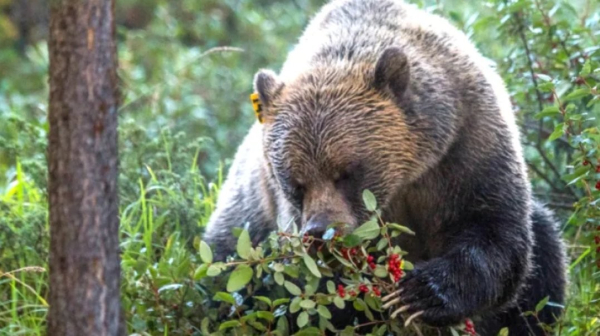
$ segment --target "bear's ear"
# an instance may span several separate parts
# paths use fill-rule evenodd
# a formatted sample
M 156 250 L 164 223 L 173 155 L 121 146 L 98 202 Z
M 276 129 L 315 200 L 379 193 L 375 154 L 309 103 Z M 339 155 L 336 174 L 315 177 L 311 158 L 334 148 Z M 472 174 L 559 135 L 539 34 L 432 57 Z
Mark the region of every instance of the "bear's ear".
M 258 93 L 260 101 L 263 106 L 268 109 L 274 100 L 279 94 L 284 85 L 278 77 L 273 71 L 263 69 L 258 72 L 255 76 L 254 81 L 254 89 L 256 93 Z
M 390 47 L 383 52 L 379 58 L 375 67 L 374 80 L 374 84 L 376 88 L 383 91 L 387 91 L 394 95 L 399 101 L 402 101 L 408 88 L 410 77 L 410 66 L 406 55 L 400 48 L 394 47 Z

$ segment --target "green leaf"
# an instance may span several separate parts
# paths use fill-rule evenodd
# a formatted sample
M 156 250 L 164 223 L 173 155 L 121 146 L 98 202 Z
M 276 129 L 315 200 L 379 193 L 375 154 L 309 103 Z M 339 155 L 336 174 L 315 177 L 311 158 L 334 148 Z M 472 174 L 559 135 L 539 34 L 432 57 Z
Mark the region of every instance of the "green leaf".
M 300 295 L 302 294 L 301 290 L 298 286 L 293 283 L 289 281 L 285 281 L 284 283 L 284 287 L 293 295 Z
M 539 302 L 536 306 L 535 309 L 536 313 L 541 311 L 547 304 L 549 300 L 549 296 L 547 296 Z
M 409 261 L 407 260 L 403 260 L 402 265 L 402 269 L 410 271 L 414 269 L 414 265 Z
M 228 281 L 227 286 L 227 292 L 234 292 L 242 289 L 245 285 L 249 283 L 252 278 L 253 274 L 252 268 L 244 264 L 239 264 L 236 268 L 231 274 Z
M 382 336 L 386 335 L 387 329 L 387 325 L 384 324 L 379 327 L 377 331 L 375 331 L 375 336 Z
M 243 230 L 238 240 L 237 245 L 237 252 L 239 256 L 243 259 L 247 260 L 250 255 L 251 249 L 251 243 L 249 234 L 247 230 Z
M 550 76 L 543 74 L 536 73 L 535 76 L 540 79 L 544 81 L 544 82 L 548 82 L 552 81 L 552 78 Z
M 317 308 L 317 310 L 318 314 L 327 319 L 331 319 L 332 317 L 331 313 L 328 308 L 322 305 L 319 305 Z
M 499 332 L 497 336 L 509 336 L 509 330 L 506 326 L 505 328 L 502 328 Z
M 307 299 L 300 301 L 300 306 L 305 309 L 311 309 L 315 307 L 316 305 L 316 304 L 313 300 Z
M 543 92 L 551 92 L 555 87 L 553 83 L 551 82 L 543 82 L 545 83 L 539 83 L 541 84 L 537 87 Z
M 454 328 L 450 328 L 450 329 L 452 336 L 460 336 L 460 335 Z
M 289 307 L 290 313 L 295 313 L 299 311 L 301 307 L 300 308 L 300 303 L 302 299 L 299 297 L 295 297 L 292 301 Z
M 260 318 L 270 321 L 268 322 L 272 322 L 274 319 L 274 314 L 268 311 L 257 311 L 256 314 L 258 318 Z
M 353 326 L 348 326 L 341 332 L 340 336 L 354 336 L 355 334 L 354 330 L 355 331 Z
M 222 271 L 221 266 L 220 268 L 217 264 L 213 264 L 209 266 L 206 274 L 211 277 L 214 277 L 219 275 Z
M 322 333 L 318 328 L 314 327 L 311 327 L 300 331 L 299 332 L 294 334 L 294 336 L 318 336 L 322 335 Z
M 540 112 L 535 115 L 535 118 L 538 119 L 549 116 L 553 116 L 559 114 L 560 112 L 559 108 L 556 106 L 547 106 Z
M 382 265 L 377 265 L 374 271 L 374 275 L 380 278 L 385 278 L 386 276 L 387 278 L 388 272 L 385 267 L 381 266 Z
M 201 330 L 203 334 L 208 335 L 209 333 L 209 329 L 210 321 L 209 317 L 206 317 L 202 320 L 201 325 Z
M 586 96 L 590 94 L 590 89 L 586 87 L 584 88 L 577 89 L 568 94 L 564 99 L 567 100 L 572 100 Z
M 199 280 L 207 276 L 208 264 L 201 264 L 195 271 L 193 277 L 194 280 Z
M 336 307 L 340 309 L 344 309 L 345 307 L 345 302 L 341 297 L 337 296 L 335 298 L 334 296 L 333 302 Z
M 383 250 L 387 245 L 388 247 L 388 240 L 384 237 L 385 238 L 381 238 L 377 244 L 376 247 L 377 250 Z
M 354 234 L 347 234 L 343 239 L 343 245 L 346 247 L 354 247 L 360 245 L 361 241 L 361 238 Z
M 582 77 L 584 77 L 588 76 L 591 72 L 591 66 L 589 58 L 584 64 L 581 71 L 579 75 Z
M 336 289 L 334 281 L 328 280 L 326 284 L 328 292 L 328 293 L 332 294 L 336 292 Z
M 401 232 L 406 233 L 410 235 L 415 235 L 415 232 L 408 228 L 408 227 L 393 223 L 386 224 L 396 230 Z
M 236 305 L 236 301 L 234 297 L 230 294 L 225 292 L 219 292 L 215 294 L 212 300 L 215 301 L 220 301 L 230 303 L 230 304 L 235 306 Z
M 332 303 L 333 296 L 322 293 L 317 293 L 315 296 L 315 302 L 316 300 L 317 304 L 324 305 L 328 305 Z
M 305 264 L 309 270 L 312 274 L 319 278 L 321 277 L 321 273 L 320 273 L 314 260 L 314 259 L 307 254 L 304 254 L 303 256 L 303 260 Z
M 300 313 L 297 319 L 297 324 L 299 328 L 301 328 L 308 324 L 309 316 L 307 312 L 303 311 L 304 312 Z
M 259 331 L 266 331 L 267 329 L 265 325 L 258 321 L 254 319 L 251 319 L 246 322 L 246 323 Z
M 200 244 L 200 256 L 203 262 L 206 263 L 212 263 L 213 261 L 213 254 L 210 247 L 205 241 L 201 241 Z
M 296 265 L 285 265 L 284 269 L 284 273 L 291 277 L 296 278 L 298 278 L 299 274 L 299 267 Z
M 278 272 L 274 274 L 274 279 L 277 284 L 281 286 L 284 282 L 284 277 L 283 273 Z
M 561 137 L 565 132 L 566 125 L 563 123 L 559 123 L 555 128 L 555 129 L 548 139 L 549 141 L 553 141 Z
M 375 211 L 377 207 L 377 203 L 374 194 L 370 191 L 366 189 L 363 192 L 363 201 L 368 211 Z
M 365 295 L 364 298 L 364 300 L 368 307 L 373 310 L 378 311 L 378 312 L 381 311 L 381 300 L 377 297 L 373 295 Z
M 353 234 L 359 237 L 364 240 L 371 239 L 378 237 L 380 232 L 380 228 L 376 220 L 372 219 L 362 225 L 355 230 L 354 230 Z
M 220 324 L 219 328 L 220 332 L 221 330 L 225 330 L 231 328 L 240 327 L 241 325 L 242 324 L 238 321 L 236 320 L 232 320 L 230 321 L 224 322 Z
M 276 329 L 280 334 L 281 335 L 289 335 L 289 327 L 287 319 L 286 315 L 282 316 L 278 319 Z
M 366 307 L 366 305 L 364 301 L 362 299 L 358 298 L 354 301 L 353 302 L 353 306 L 355 310 L 360 311 L 365 311 Z
M 281 299 L 277 299 L 274 301 L 272 306 L 275 307 L 279 306 L 280 305 L 285 304 L 291 301 L 290 300 L 289 298 L 279 298 Z
M 272 302 L 270 298 L 263 296 L 254 296 L 254 298 L 267 304 L 269 307 L 272 306 Z

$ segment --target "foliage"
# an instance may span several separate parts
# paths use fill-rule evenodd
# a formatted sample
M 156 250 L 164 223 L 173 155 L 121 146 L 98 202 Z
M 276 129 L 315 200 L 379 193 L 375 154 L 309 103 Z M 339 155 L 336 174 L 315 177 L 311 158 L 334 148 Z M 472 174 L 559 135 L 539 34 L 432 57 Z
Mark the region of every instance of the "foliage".
M 365 203 L 374 212 L 371 219 L 345 236 L 338 234 L 345 229 L 340 225 L 332 225 L 322 238 L 299 234 L 298 229 L 293 222 L 291 230 L 285 223 L 262 244 L 253 249 L 247 229 L 238 230 L 237 256 L 222 262 L 213 262 L 211 248 L 201 240 L 197 246 L 202 261 L 194 273 L 194 280 L 200 280 L 200 285 L 217 291 L 212 301 L 221 302 L 219 306 L 208 310 L 202 322 L 202 330 L 205 335 L 218 330 L 227 334 L 262 335 L 288 335 L 293 331 L 298 335 L 321 335 L 325 329 L 345 335 L 365 334 L 384 335 L 388 332 L 403 333 L 403 329 L 409 325 L 421 332 L 421 327 L 411 323 L 410 316 L 405 316 L 405 325 L 386 309 L 394 303 L 383 304 L 381 296 L 386 293 L 393 293 L 404 272 L 412 269 L 412 264 L 402 258 L 406 253 L 392 243 L 394 238 L 402 234 L 414 234 L 410 229 L 394 223 L 386 223 L 381 218 L 372 194 L 365 190 L 364 197 Z M 344 326 L 339 331 L 332 322 L 333 314 L 343 312 L 346 307 L 364 313 L 363 321 Z M 226 293 L 221 285 L 215 287 L 212 278 L 221 276 L 227 274 Z
M 325 1 L 311 0 L 280 1 L 216 0 L 191 1 L 129 0 L 118 3 L 120 70 L 124 100 L 120 113 L 120 147 L 121 241 L 123 273 L 122 295 L 129 333 L 156 335 L 198 335 L 216 331 L 218 316 L 229 316 L 224 328 L 260 332 L 260 325 L 277 331 L 293 303 L 296 319 L 287 319 L 287 328 L 296 328 L 299 317 L 307 334 L 322 326 L 338 300 L 337 284 L 344 284 L 344 305 L 351 309 L 369 311 L 379 319 L 379 297 L 349 294 L 359 283 L 366 283 L 370 294 L 375 282 L 383 293 L 392 290 L 391 278 L 371 276 L 369 262 L 345 265 L 339 253 L 343 244 L 356 238 L 336 237 L 331 254 L 309 254 L 315 265 L 306 257 L 308 246 L 323 243 L 310 238 L 304 245 L 300 236 L 276 234 L 259 249 L 248 249 L 243 237 L 237 256 L 217 268 L 201 238 L 204 225 L 215 206 L 222 172 L 254 117 L 248 99 L 253 74 L 260 67 L 278 68 L 310 16 Z M 600 5 L 593 1 L 492 0 L 485 2 L 417 1 L 418 5 L 447 17 L 472 38 L 484 55 L 493 60 L 511 95 L 521 130 L 535 195 L 555 210 L 563 229 L 570 258 L 570 284 L 565 316 L 549 335 L 596 335 L 600 333 L 600 216 L 599 212 L 600 182 L 599 84 L 600 78 Z M 0 335 L 43 335 L 46 311 L 48 242 L 45 151 L 47 130 L 47 54 L 42 37 L 23 39 L 19 27 L 5 9 L 23 0 L 0 0 L 0 176 Z M 318 273 L 326 278 L 339 266 L 347 282 L 332 278 L 337 293 L 311 285 Z M 276 266 L 260 262 L 283 255 L 291 266 Z M 375 271 L 381 272 L 387 259 L 390 251 L 375 258 Z M 359 245 L 356 250 L 371 254 L 372 245 Z M 298 301 L 297 289 L 289 284 L 295 284 L 308 299 Z M 392 322 L 365 326 L 391 329 Z M 226 46 L 245 50 L 211 49 Z M 365 228 L 363 234 L 382 234 Z M 390 224 L 377 222 L 380 229 Z

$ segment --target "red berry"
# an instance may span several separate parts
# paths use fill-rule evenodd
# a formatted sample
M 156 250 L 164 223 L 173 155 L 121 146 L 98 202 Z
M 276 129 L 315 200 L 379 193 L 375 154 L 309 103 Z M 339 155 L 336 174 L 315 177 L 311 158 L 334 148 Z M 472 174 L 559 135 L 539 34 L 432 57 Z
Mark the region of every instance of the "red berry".
M 351 254 L 354 255 L 358 254 L 357 253 L 357 249 L 356 248 L 352 248 L 351 250 Z
M 343 285 L 339 284 L 337 290 L 339 296 L 343 298 L 344 296 L 345 298 L 345 289 Z
M 352 296 L 356 296 L 357 295 L 355 291 L 353 290 L 352 290 L 348 293 Z
M 373 286 L 372 290 L 373 290 L 374 295 L 379 296 L 381 296 L 381 293 L 378 287 L 374 286 Z
M 368 255 L 367 258 L 367 262 L 371 263 L 372 262 L 374 261 L 374 257 L 370 255 Z
M 600 163 L 596 168 L 596 173 L 600 173 Z
M 350 253 L 348 249 L 346 248 L 342 248 L 340 252 L 341 252 L 344 258 L 348 260 L 350 259 Z
M 594 238 L 596 245 L 600 245 L 600 236 L 595 236 Z
M 369 267 L 372 269 L 375 269 L 376 268 L 376 264 L 374 262 L 370 262 L 372 263 L 369 263 Z
M 359 287 L 359 291 L 364 292 L 362 293 L 367 293 L 369 291 L 368 287 L 364 284 L 361 284 Z
M 470 335 L 475 336 L 476 334 L 476 333 L 473 322 L 469 319 L 465 320 L 465 332 L 466 332 Z
M 600 181 L 597 181 L 596 185 L 595 186 L 596 189 L 599 190 L 600 190 Z
M 586 166 L 590 164 L 591 163 L 587 160 L 584 160 L 583 163 L 584 166 Z

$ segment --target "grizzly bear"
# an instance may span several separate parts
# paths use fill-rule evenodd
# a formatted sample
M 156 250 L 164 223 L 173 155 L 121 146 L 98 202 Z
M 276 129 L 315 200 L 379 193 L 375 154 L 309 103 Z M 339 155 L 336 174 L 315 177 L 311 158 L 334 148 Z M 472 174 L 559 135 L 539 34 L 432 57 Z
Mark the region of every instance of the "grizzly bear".
M 403 294 L 396 297 L 408 314 L 419 314 L 417 321 L 436 327 L 450 326 L 473 317 L 479 335 L 496 335 L 502 327 L 508 327 L 511 335 L 544 334 L 536 319 L 523 315 L 548 295 L 551 302 L 538 315 L 539 322 L 550 325 L 560 315 L 565 293 L 565 251 L 555 222 L 547 210 L 532 198 L 517 127 L 508 94 L 500 77 L 464 34 L 444 19 L 397 0 L 335 0 L 327 4 L 312 20 L 278 74 L 268 70 L 258 71 L 254 85 L 262 107 L 261 122 L 253 126 L 238 150 L 204 237 L 214 248 L 218 257 L 222 258 L 235 250 L 235 239 L 231 232 L 233 227 L 247 226 L 255 242 L 259 242 L 281 222 L 295 221 L 302 230 L 313 235 L 322 234 L 331 222 L 344 222 L 352 228 L 368 219 L 369 214 L 361 200 L 363 189 L 372 191 L 381 207 L 385 221 L 401 223 L 416 232 L 415 236 L 401 236 L 399 243 L 416 267 L 399 282 Z

